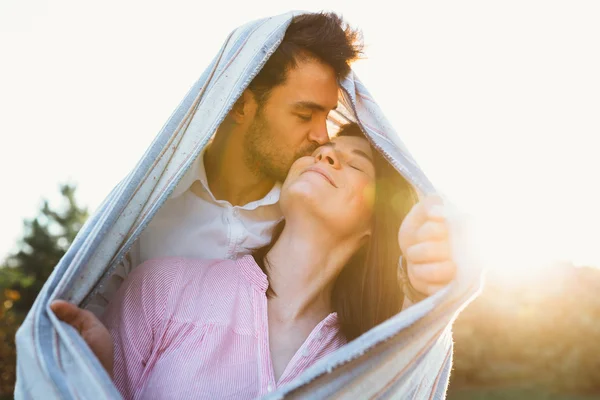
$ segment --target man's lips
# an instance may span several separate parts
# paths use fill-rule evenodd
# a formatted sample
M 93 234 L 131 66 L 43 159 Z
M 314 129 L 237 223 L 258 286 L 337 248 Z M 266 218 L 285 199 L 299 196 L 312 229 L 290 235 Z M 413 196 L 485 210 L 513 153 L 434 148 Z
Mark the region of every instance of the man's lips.
M 307 169 L 302 173 L 311 172 L 313 172 L 319 174 L 323 177 L 333 186 L 337 188 L 337 186 L 332 178 L 323 170 L 319 168 L 315 167 L 311 167 Z

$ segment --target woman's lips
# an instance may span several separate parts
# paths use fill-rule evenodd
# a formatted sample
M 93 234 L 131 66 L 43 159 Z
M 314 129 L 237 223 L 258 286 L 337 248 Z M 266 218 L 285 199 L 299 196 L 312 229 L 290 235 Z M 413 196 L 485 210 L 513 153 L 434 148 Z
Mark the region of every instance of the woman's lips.
M 309 172 L 313 172 L 318 174 L 325 178 L 331 185 L 337 188 L 337 186 L 332 178 L 323 170 L 319 168 L 315 167 L 310 167 L 304 171 L 304 173 Z

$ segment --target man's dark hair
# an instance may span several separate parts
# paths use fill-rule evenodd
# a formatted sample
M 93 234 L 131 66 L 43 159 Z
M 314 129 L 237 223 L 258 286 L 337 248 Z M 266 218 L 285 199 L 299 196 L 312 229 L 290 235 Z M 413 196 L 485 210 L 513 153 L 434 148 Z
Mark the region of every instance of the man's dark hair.
M 333 13 L 310 13 L 294 17 L 286 32 L 282 42 L 250 84 L 249 87 L 260 106 L 265 103 L 272 88 L 285 82 L 287 71 L 297 67 L 297 61 L 313 58 L 331 66 L 334 70 L 338 78 L 344 78 L 350 71 L 350 64 L 360 56 L 362 51 L 362 38 L 360 32 L 352 28 L 337 15 Z

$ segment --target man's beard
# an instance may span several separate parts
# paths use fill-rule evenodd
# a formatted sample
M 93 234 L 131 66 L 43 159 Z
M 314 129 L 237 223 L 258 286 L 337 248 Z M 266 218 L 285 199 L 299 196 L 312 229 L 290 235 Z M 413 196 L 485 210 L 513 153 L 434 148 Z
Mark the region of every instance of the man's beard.
M 247 151 L 245 152 L 244 161 L 248 168 L 257 175 L 280 182 L 284 181 L 291 166 L 298 158 L 312 154 L 319 145 L 315 143 L 312 143 L 297 151 L 287 160 L 286 155 L 290 153 L 289 149 L 276 145 L 275 136 L 282 133 L 276 133 L 271 130 L 270 126 L 260 110 L 258 110 L 254 120 L 246 133 L 244 140 L 244 145 Z

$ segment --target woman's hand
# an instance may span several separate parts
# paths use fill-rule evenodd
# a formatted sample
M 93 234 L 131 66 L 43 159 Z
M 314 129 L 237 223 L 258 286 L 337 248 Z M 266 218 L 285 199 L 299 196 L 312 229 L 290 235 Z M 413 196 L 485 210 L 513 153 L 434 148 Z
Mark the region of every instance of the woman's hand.
M 414 206 L 405 218 L 399 230 L 399 244 L 406 261 L 408 278 L 412 286 L 421 293 L 428 296 L 435 293 L 452 281 L 456 274 L 456 266 L 452 257 L 448 225 L 444 215 L 444 207 L 441 198 L 434 196 L 429 196 L 424 199 Z
M 68 302 L 61 300 L 56 300 L 49 306 L 60 320 L 67 323 L 77 330 L 82 337 L 99 360 L 107 372 L 112 377 L 114 360 L 113 355 L 113 342 L 109 332 L 96 316 L 90 312 L 82 309 Z

